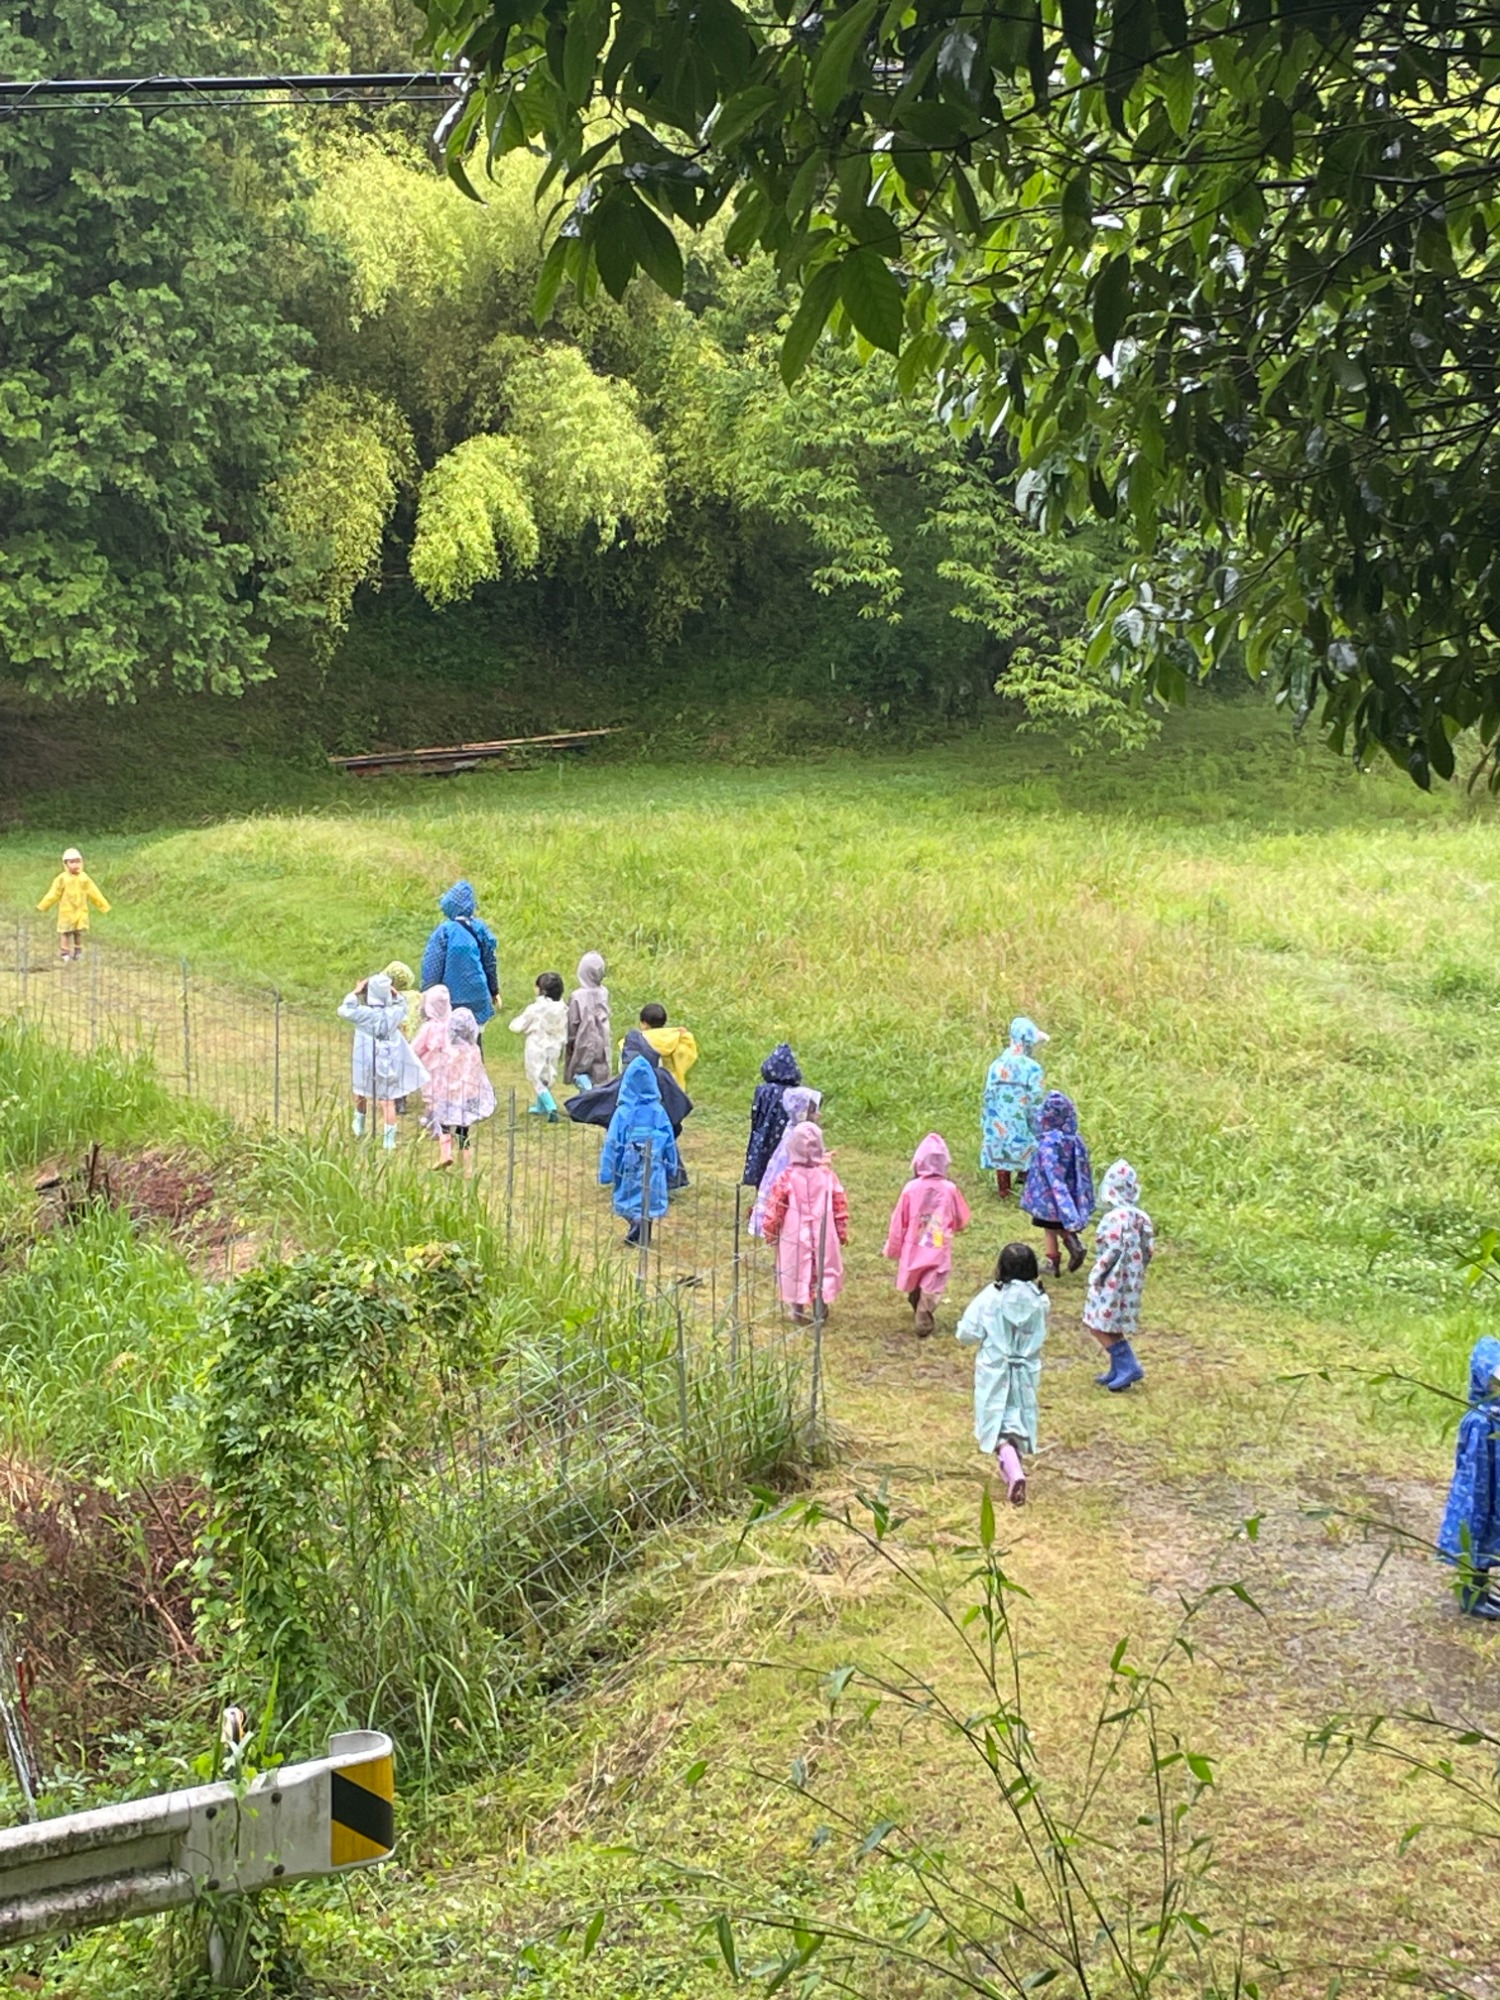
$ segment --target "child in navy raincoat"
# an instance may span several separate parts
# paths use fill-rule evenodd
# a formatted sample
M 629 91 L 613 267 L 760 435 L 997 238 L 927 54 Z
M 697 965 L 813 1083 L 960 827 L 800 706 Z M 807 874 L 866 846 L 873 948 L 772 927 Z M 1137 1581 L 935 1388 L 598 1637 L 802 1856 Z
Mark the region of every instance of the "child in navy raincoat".
M 601 1185 L 612 1187 L 614 1212 L 630 1224 L 624 1241 L 633 1247 L 649 1241 L 652 1222 L 666 1215 L 669 1203 L 669 1182 L 678 1172 L 677 1145 L 662 1099 L 657 1070 L 640 1055 L 629 1062 L 620 1081 L 615 1112 L 610 1121 L 601 1154 L 598 1179 Z
M 1060 1270 L 1059 1235 L 1069 1251 L 1069 1269 L 1076 1272 L 1087 1256 L 1079 1231 L 1087 1224 L 1094 1207 L 1094 1189 L 1088 1147 L 1078 1132 L 1077 1113 L 1071 1100 L 1063 1092 L 1049 1091 L 1042 1103 L 1038 1144 L 1027 1171 L 1020 1204 L 1034 1223 L 1044 1231 L 1046 1252 L 1043 1269 L 1055 1277 Z
M 1469 1407 L 1458 1428 L 1454 1473 L 1437 1543 L 1444 1558 L 1459 1567 L 1459 1607 L 1467 1614 L 1489 1620 L 1500 1620 L 1500 1603 L 1489 1593 L 1489 1570 L 1500 1562 L 1500 1339 L 1485 1336 L 1476 1343 L 1470 1356 Z
M 802 1073 L 790 1045 L 782 1042 L 761 1065 L 762 1082 L 756 1087 L 752 1103 L 750 1129 L 743 1179 L 744 1184 L 758 1188 L 787 1126 L 786 1091 L 802 1084 Z

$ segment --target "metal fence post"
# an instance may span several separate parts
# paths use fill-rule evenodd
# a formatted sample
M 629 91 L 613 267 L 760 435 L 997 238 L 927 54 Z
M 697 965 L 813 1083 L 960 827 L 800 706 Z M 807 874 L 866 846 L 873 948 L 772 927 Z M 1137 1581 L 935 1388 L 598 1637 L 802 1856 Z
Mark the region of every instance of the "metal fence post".
M 91 945 L 89 952 L 90 983 L 89 1047 L 92 1052 L 97 1046 L 99 982 L 98 974 L 99 960 L 98 945 Z
M 684 1326 L 681 1293 L 679 1288 L 675 1298 L 676 1318 L 676 1362 L 679 1421 L 684 1458 L 687 1452 L 689 1440 L 689 1423 Z
M 649 1137 L 644 1144 L 642 1157 L 641 1205 L 637 1228 L 639 1242 L 638 1283 L 643 1295 L 648 1287 L 651 1219 L 650 1214 L 650 1198 L 653 1146 Z
M 824 1278 L 826 1263 L 826 1240 L 831 1200 L 831 1192 L 826 1199 L 820 1222 L 818 1250 L 815 1273 L 815 1292 L 813 1306 L 813 1349 L 809 1419 L 810 1428 L 814 1433 L 817 1427 L 821 1389 L 823 1327 L 826 1316 L 824 1293 Z
M 20 1010 L 24 1017 L 28 1009 L 29 989 L 29 976 L 31 947 L 30 943 L 31 927 L 28 920 L 18 926 L 20 948 L 19 953 L 20 987 Z
M 737 1370 L 739 1358 L 740 1312 L 740 1284 L 741 1278 L 743 1182 L 738 1182 L 735 1187 L 731 1267 L 730 1324 L 730 1367 Z
M 273 1075 L 272 1080 L 273 1108 L 273 1130 L 279 1130 L 281 1095 L 281 1031 L 283 999 L 279 989 L 273 989 Z
M 190 972 L 189 961 L 184 957 L 181 962 L 181 987 L 182 1011 L 184 1094 L 192 1095 L 192 1065 L 190 1003 Z
M 505 1238 L 507 1253 L 511 1250 L 513 1239 L 513 1218 L 516 1157 L 517 1111 L 516 1091 L 513 1085 L 509 1090 L 508 1102 L 507 1161 L 505 1203 Z

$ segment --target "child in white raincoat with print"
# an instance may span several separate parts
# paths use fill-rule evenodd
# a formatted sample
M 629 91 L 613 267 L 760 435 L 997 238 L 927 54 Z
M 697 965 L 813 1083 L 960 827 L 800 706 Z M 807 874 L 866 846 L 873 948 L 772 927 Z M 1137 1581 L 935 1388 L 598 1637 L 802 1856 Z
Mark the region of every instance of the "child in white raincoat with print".
M 1106 1172 L 1099 1190 L 1106 1210 L 1097 1230 L 1095 1263 L 1089 1277 L 1083 1324 L 1109 1356 L 1109 1367 L 1096 1380 L 1099 1385 L 1117 1394 L 1144 1379 L 1144 1372 L 1132 1349 L 1131 1336 L 1138 1332 L 1145 1273 L 1154 1251 L 1154 1231 L 1150 1216 L 1141 1208 L 1138 1176 L 1128 1162 L 1120 1158 Z
M 389 975 L 378 972 L 359 984 L 340 1005 L 338 1014 L 355 1028 L 352 1058 L 352 1085 L 355 1106 L 353 1124 L 354 1137 L 364 1137 L 370 1100 L 379 1104 L 384 1125 L 383 1146 L 391 1150 L 396 1144 L 396 1099 L 421 1091 L 429 1075 L 400 1030 L 408 1009 L 405 997 L 394 992 Z
M 1016 1242 L 1005 1246 L 1000 1253 L 994 1282 L 969 1303 L 955 1333 L 959 1343 L 977 1346 L 975 1382 L 975 1435 L 982 1449 L 995 1454 L 1012 1505 L 1025 1505 L 1027 1485 L 1019 1453 L 1037 1451 L 1038 1406 L 1037 1391 L 1051 1302 L 1040 1282 L 1036 1253 L 1030 1245 Z

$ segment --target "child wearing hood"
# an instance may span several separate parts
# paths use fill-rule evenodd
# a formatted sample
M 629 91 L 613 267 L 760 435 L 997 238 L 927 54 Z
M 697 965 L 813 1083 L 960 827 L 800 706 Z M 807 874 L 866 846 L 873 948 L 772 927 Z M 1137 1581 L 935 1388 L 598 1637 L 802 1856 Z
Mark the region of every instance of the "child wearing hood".
M 1028 1017 L 1017 1016 L 1011 1021 L 1009 1046 L 991 1065 L 985 1084 L 981 1118 L 982 1136 L 980 1168 L 994 1172 L 1000 1198 L 1010 1199 L 1014 1176 L 1026 1173 L 1040 1131 L 1039 1116 L 1043 1098 L 1043 1069 L 1032 1051 L 1050 1038 Z
M 525 1073 L 536 1097 L 530 1113 L 546 1117 L 550 1123 L 558 1123 L 559 1111 L 551 1087 L 556 1078 L 558 1063 L 564 1053 L 568 1029 L 568 1009 L 563 1000 L 564 984 L 560 974 L 546 971 L 535 979 L 536 998 L 510 1024 L 511 1032 L 525 1035 L 524 1056 Z
M 764 1219 L 774 1187 L 790 1165 L 790 1140 L 795 1129 L 805 1122 L 821 1123 L 822 1093 L 814 1089 L 799 1085 L 787 1089 L 782 1096 L 787 1120 L 786 1126 L 759 1184 L 748 1225 L 752 1235 L 761 1239 L 764 1234 Z
M 758 1188 L 787 1125 L 785 1092 L 802 1084 L 802 1073 L 790 1046 L 783 1042 L 774 1049 L 761 1066 L 761 1083 L 756 1087 L 752 1102 L 749 1136 L 743 1182 Z
M 668 1213 L 670 1181 L 678 1175 L 679 1166 L 676 1141 L 663 1104 L 656 1068 L 643 1056 L 635 1056 L 625 1068 L 601 1153 L 598 1175 L 600 1185 L 612 1187 L 614 1212 L 629 1224 L 624 1241 L 631 1246 L 649 1245 L 652 1223 Z
M 972 1216 L 964 1196 L 949 1177 L 951 1155 L 943 1138 L 930 1132 L 918 1146 L 912 1160 L 912 1175 L 899 1198 L 892 1215 L 884 1255 L 898 1261 L 895 1287 L 906 1295 L 914 1313 L 914 1329 L 918 1338 L 927 1338 L 934 1332 L 935 1312 L 945 1294 L 952 1266 L 954 1235 L 968 1227 Z
M 1104 1175 L 1100 1191 L 1106 1211 L 1096 1234 L 1096 1260 L 1089 1278 L 1083 1317 L 1085 1327 L 1107 1353 L 1109 1365 L 1096 1383 L 1114 1392 L 1122 1392 L 1145 1378 L 1130 1339 L 1138 1332 L 1145 1273 L 1154 1252 L 1154 1230 L 1150 1216 L 1139 1206 L 1140 1190 L 1137 1174 L 1126 1160 L 1117 1160 Z
M 1078 1132 L 1077 1114 L 1073 1103 L 1063 1092 L 1051 1091 L 1044 1098 L 1040 1119 L 1041 1130 L 1022 1191 L 1022 1206 L 1029 1218 L 1044 1231 L 1046 1254 L 1043 1269 L 1054 1277 L 1060 1272 L 1059 1235 L 1069 1251 L 1069 1271 L 1076 1271 L 1085 1260 L 1086 1252 L 1079 1231 L 1086 1226 L 1094 1208 L 1094 1189 L 1088 1147 Z
M 578 986 L 567 1005 L 564 1072 L 579 1091 L 604 1086 L 611 1076 L 610 1057 L 611 1032 L 609 991 L 603 982 L 607 967 L 603 955 L 593 951 L 584 954 L 577 967 Z
M 111 906 L 83 868 L 83 857 L 77 847 L 70 847 L 62 854 L 63 868 L 36 907 L 42 912 L 56 905 L 60 957 L 63 961 L 82 959 L 82 938 L 89 928 L 89 910 L 91 905 L 102 913 L 107 913 Z
M 479 1025 L 471 1009 L 456 1006 L 449 1017 L 447 1041 L 433 1079 L 430 1116 L 440 1131 L 440 1154 L 434 1170 L 448 1169 L 453 1164 L 455 1141 L 463 1160 L 465 1177 L 473 1176 L 474 1158 L 471 1148 L 471 1128 L 494 1113 L 497 1098 L 483 1065 Z
M 432 931 L 425 946 L 421 967 L 421 985 L 424 990 L 439 984 L 447 986 L 454 1009 L 467 1008 L 474 1016 L 480 1031 L 493 1016 L 499 1001 L 496 939 L 487 925 L 478 917 L 475 891 L 467 880 L 459 880 L 439 899 L 444 921 Z
M 698 1059 L 698 1049 L 694 1033 L 683 1027 L 669 1027 L 667 1009 L 659 1003 L 649 1003 L 641 1008 L 639 1018 L 640 1032 L 661 1057 L 661 1064 L 680 1086 L 686 1087 L 688 1073 Z
M 411 1051 L 428 1073 L 428 1081 L 423 1088 L 424 1113 L 423 1124 L 433 1140 L 441 1138 L 441 1127 L 432 1115 L 433 1079 L 447 1050 L 452 1006 L 447 986 L 437 985 L 428 989 L 421 997 L 421 1021 L 411 1039 Z
M 1466 1614 L 1490 1621 L 1500 1620 L 1500 1603 L 1489 1591 L 1489 1572 L 1500 1560 L 1500 1339 L 1484 1336 L 1473 1346 L 1469 1366 L 1469 1408 L 1458 1426 L 1454 1472 L 1437 1542 L 1443 1558 L 1459 1569 L 1459 1608 Z
M 976 1346 L 975 1399 L 975 1434 L 982 1451 L 994 1453 L 1012 1505 L 1023 1506 L 1026 1500 L 1026 1478 L 1019 1453 L 1034 1454 L 1037 1448 L 1038 1410 L 1037 1389 L 1051 1303 L 1040 1281 L 1036 1254 L 1029 1244 L 1014 1242 L 1001 1249 L 994 1281 L 972 1300 L 960 1320 L 955 1336 L 961 1344 Z
M 840 1294 L 844 1281 L 842 1249 L 848 1242 L 848 1201 L 826 1151 L 820 1126 L 808 1120 L 795 1128 L 788 1142 L 790 1163 L 771 1193 L 763 1225 L 764 1240 L 776 1246 L 779 1293 L 795 1323 L 806 1324 L 819 1297 L 825 1310 Z
M 405 998 L 395 994 L 386 973 L 376 973 L 360 983 L 346 996 L 337 1013 L 355 1028 L 352 1058 L 352 1085 L 354 1100 L 353 1130 L 355 1138 L 364 1138 L 370 1100 L 378 1102 L 383 1122 L 383 1146 L 389 1150 L 396 1145 L 396 1100 L 423 1088 L 429 1075 L 400 1030 L 408 1008 Z

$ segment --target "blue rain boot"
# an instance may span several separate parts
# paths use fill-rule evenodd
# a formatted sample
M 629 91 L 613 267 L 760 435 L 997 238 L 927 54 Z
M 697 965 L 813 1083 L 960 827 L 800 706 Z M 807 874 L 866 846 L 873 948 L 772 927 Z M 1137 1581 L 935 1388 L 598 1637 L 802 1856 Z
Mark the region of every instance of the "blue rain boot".
M 1135 1356 L 1128 1340 L 1123 1339 L 1113 1345 L 1111 1352 L 1114 1362 L 1114 1368 L 1104 1386 L 1112 1393 L 1119 1393 L 1144 1379 L 1144 1371 Z
M 575 1089 L 580 1092 L 586 1092 L 593 1088 L 592 1080 L 587 1074 L 579 1074 L 573 1078 Z
M 1488 1593 L 1488 1573 L 1476 1573 L 1472 1580 L 1461 1584 L 1459 1592 L 1459 1603 L 1461 1611 L 1467 1615 L 1490 1621 L 1500 1621 L 1500 1603 Z
M 550 1090 L 545 1087 L 538 1092 L 536 1109 L 551 1123 L 558 1122 L 559 1116 L 558 1106 Z

